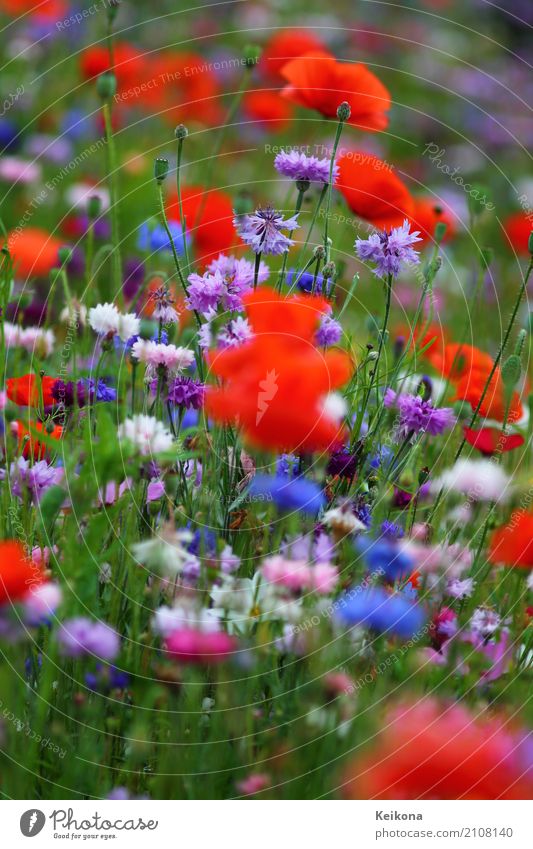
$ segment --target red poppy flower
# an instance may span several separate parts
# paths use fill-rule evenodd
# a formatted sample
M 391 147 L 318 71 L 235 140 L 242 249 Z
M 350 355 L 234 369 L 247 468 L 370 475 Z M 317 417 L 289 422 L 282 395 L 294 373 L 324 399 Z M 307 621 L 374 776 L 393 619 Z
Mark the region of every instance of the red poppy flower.
M 533 780 L 528 777 L 517 753 L 518 739 L 524 738 L 524 730 L 510 728 L 504 718 L 479 718 L 457 704 L 449 706 L 426 697 L 412 704 L 401 703 L 388 715 L 383 728 L 369 753 L 356 759 L 346 775 L 344 794 L 348 799 L 446 799 L 455 800 L 530 799 L 533 792 Z
M 23 456 L 27 459 L 31 456 L 36 460 L 41 460 L 48 454 L 48 449 L 46 445 L 38 441 L 38 433 L 46 434 L 47 438 L 59 441 L 63 433 L 63 427 L 55 425 L 50 433 L 42 422 L 31 423 L 29 429 L 22 421 L 18 420 L 13 423 L 18 441 L 19 445 L 22 449 Z
M 12 540 L 0 541 L 0 605 L 11 602 L 23 600 L 28 594 L 31 588 L 45 581 L 44 575 L 39 566 L 26 557 L 23 546 L 17 541 Z
M 330 54 L 320 51 L 316 51 L 292 60 L 282 67 L 281 74 L 288 84 L 281 92 L 287 99 L 297 104 L 317 111 L 327 117 L 336 118 L 338 106 L 344 101 L 350 103 L 351 115 L 347 123 L 365 130 L 374 131 L 384 130 L 388 124 L 388 112 L 391 102 L 390 94 L 384 85 L 364 64 L 339 62 Z
M 533 221 L 530 213 L 522 212 L 517 212 L 506 219 L 503 223 L 503 228 L 509 244 L 518 254 L 525 255 L 529 255 L 529 249 L 528 245 L 530 235 L 533 229 Z
M 13 16 L 23 15 L 27 13 L 34 17 L 50 21 L 57 21 L 65 18 L 68 12 L 68 5 L 66 0 L 0 0 L 0 9 Z
M 238 420 L 249 443 L 264 449 L 312 452 L 330 448 L 341 440 L 342 429 L 338 420 L 329 413 L 324 403 L 327 394 L 347 381 L 352 370 L 351 360 L 345 352 L 337 351 L 321 352 L 314 346 L 314 335 L 322 314 L 329 306 L 321 298 L 300 296 L 286 298 L 263 286 L 260 291 L 247 295 L 244 300 L 249 320 L 255 335 L 251 341 L 237 348 L 212 353 L 210 363 L 213 373 L 226 382 L 221 388 L 211 387 L 207 394 L 205 407 L 208 414 L 219 422 L 228 423 Z
M 122 92 L 128 88 L 137 86 L 149 79 L 148 64 L 145 54 L 126 42 L 114 42 L 114 66 L 113 70 L 116 77 L 118 90 Z M 108 48 L 102 44 L 85 49 L 80 56 L 80 68 L 83 79 L 94 80 L 103 73 L 109 71 L 111 67 Z
M 492 368 L 493 361 L 490 355 L 473 346 L 465 344 L 447 343 L 442 350 L 435 350 L 428 358 L 435 369 L 440 372 L 441 376 L 453 382 L 465 379 L 471 380 L 475 376 L 483 376 L 487 378 Z
M 54 266 L 59 265 L 58 252 L 63 243 L 44 230 L 30 227 L 19 231 L 14 230 L 9 233 L 7 239 L 7 246 L 12 256 L 17 276 L 22 277 L 39 277 L 46 276 Z
M 202 56 L 191 51 L 170 51 L 152 56 L 149 60 L 145 74 L 145 89 L 135 96 L 174 125 L 183 121 L 194 120 L 206 125 L 212 125 L 223 120 L 223 111 L 218 100 L 220 93 L 220 86 L 216 75 Z
M 207 264 L 221 253 L 225 253 L 232 250 L 242 244 L 235 232 L 233 221 L 234 215 L 232 202 L 230 196 L 219 190 L 207 190 L 200 186 L 189 186 L 182 189 L 183 210 L 186 221 L 187 230 L 194 242 L 196 255 L 201 264 Z M 168 198 L 167 213 L 169 218 L 179 221 L 179 206 L 176 191 Z
M 402 224 L 405 219 L 411 217 L 414 207 L 412 198 L 407 188 L 393 171 L 390 165 L 372 154 L 361 151 L 350 151 L 338 158 L 339 174 L 336 186 L 344 197 L 351 211 L 360 218 L 369 222 L 379 229 L 386 230 Z
M 275 91 L 250 91 L 244 97 L 242 107 L 244 115 L 248 118 L 259 124 L 264 130 L 272 132 L 278 132 L 286 128 L 290 122 L 293 112 L 291 105 Z
M 54 405 L 54 399 L 52 393 L 52 389 L 58 378 L 43 376 L 42 379 L 37 375 L 33 374 L 28 374 L 18 378 L 10 378 L 6 380 L 6 390 L 8 398 L 19 406 L 27 406 L 38 407 L 41 403 L 41 392 L 44 407 L 48 407 Z
M 483 394 L 485 392 L 484 398 L 479 409 L 479 415 L 488 418 L 501 422 L 505 420 L 507 405 L 505 389 L 500 370 L 498 368 L 485 391 L 486 382 L 489 376 L 487 372 L 475 372 L 465 376 L 456 383 L 456 392 L 453 400 L 463 400 L 470 404 L 473 410 L 477 408 Z M 516 422 L 523 416 L 523 408 L 518 393 L 513 392 L 508 413 L 508 422 Z
M 499 528 L 494 531 L 490 541 L 488 560 L 494 564 L 503 564 L 507 566 L 528 569 L 533 569 L 533 513 L 521 509 L 514 511 L 508 524 Z
M 446 229 L 443 241 L 446 241 L 454 237 L 456 233 L 456 220 L 452 212 L 430 198 L 414 198 L 414 209 L 411 218 L 411 229 L 418 230 L 422 238 L 425 243 L 434 241 L 435 231 L 436 225 L 440 222 L 446 224 Z
M 466 441 L 486 456 L 491 456 L 496 453 L 507 452 L 519 447 L 524 444 L 524 438 L 519 434 L 507 434 L 496 428 L 483 428 L 479 430 L 474 430 L 465 426 L 463 430 Z
M 325 46 L 321 40 L 309 30 L 301 29 L 287 29 L 275 33 L 264 46 L 259 63 L 259 68 L 264 76 L 275 80 L 282 79 L 281 70 L 288 61 L 314 51 L 325 51 Z

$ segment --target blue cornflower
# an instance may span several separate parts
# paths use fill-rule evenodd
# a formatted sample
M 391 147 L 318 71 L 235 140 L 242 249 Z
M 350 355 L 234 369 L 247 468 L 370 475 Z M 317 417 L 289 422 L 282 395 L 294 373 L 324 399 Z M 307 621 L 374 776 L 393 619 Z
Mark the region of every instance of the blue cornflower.
M 309 293 L 313 292 L 314 274 L 310 272 L 304 272 L 299 275 L 295 270 L 291 269 L 286 273 L 286 283 L 289 288 L 292 288 L 297 278 L 298 280 L 296 287 L 297 289 L 303 292 Z M 322 294 L 324 283 L 323 277 L 319 274 L 317 277 L 314 291 L 319 294 Z M 327 278 L 325 289 L 328 295 L 331 287 L 331 278 Z
M 276 463 L 276 476 L 286 478 L 290 478 L 294 477 L 299 459 L 293 454 L 282 454 L 278 459 Z
M 389 520 L 385 520 L 381 526 L 381 534 L 386 537 L 393 539 L 399 539 L 403 538 L 404 534 L 404 529 L 399 525 Z
M 322 490 L 317 484 L 302 477 L 289 479 L 275 475 L 271 476 L 264 474 L 260 474 L 255 476 L 249 489 L 249 494 L 255 496 L 257 500 L 271 500 L 282 510 L 290 511 L 295 510 L 315 516 L 325 504 L 326 499 Z
M 217 550 L 217 541 L 215 533 L 204 528 L 199 528 L 194 532 L 193 537 L 187 548 L 188 551 L 196 556 L 212 556 L 216 554 Z
M 152 220 L 143 223 L 139 229 L 137 245 L 140 249 L 145 251 L 156 252 L 165 250 L 172 251 L 171 243 L 165 228 Z M 168 224 L 177 253 L 180 255 L 184 255 L 184 244 L 181 223 L 174 221 L 169 221 Z M 190 237 L 186 235 L 187 245 Z
M 381 588 L 375 588 L 362 592 L 356 587 L 339 598 L 335 605 L 335 617 L 346 625 L 352 626 L 359 625 L 368 627 L 380 633 L 393 634 L 405 639 L 411 638 L 423 625 L 426 620 L 426 616 L 423 609 L 418 604 L 413 604 L 401 594 L 390 594 Z
M 414 570 L 414 561 L 405 551 L 393 542 L 385 539 L 375 540 L 361 538 L 358 542 L 358 549 L 368 566 L 370 572 L 378 572 L 384 574 L 387 579 L 392 581 L 403 576 L 407 576 Z

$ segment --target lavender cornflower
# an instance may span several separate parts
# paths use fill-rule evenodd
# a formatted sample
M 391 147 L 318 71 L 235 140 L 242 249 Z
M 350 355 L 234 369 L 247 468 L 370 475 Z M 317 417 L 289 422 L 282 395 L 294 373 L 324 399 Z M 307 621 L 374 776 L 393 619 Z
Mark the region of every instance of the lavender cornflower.
M 275 157 L 274 166 L 279 173 L 293 180 L 298 181 L 320 182 L 325 184 L 329 183 L 330 160 L 326 158 L 320 159 L 316 157 L 304 154 L 295 150 L 289 151 L 282 151 Z M 338 167 L 335 163 L 333 167 L 332 178 L 332 183 L 334 184 L 338 175 Z
M 120 651 L 120 639 L 116 631 L 109 626 L 102 622 L 96 622 L 84 617 L 77 617 L 64 622 L 58 632 L 58 640 L 62 653 L 68 656 L 76 658 L 84 655 L 93 654 L 105 660 L 113 660 Z
M 190 309 L 199 313 L 208 318 L 213 318 L 225 292 L 225 287 L 224 280 L 220 272 L 217 269 L 213 274 L 206 272 L 202 276 L 195 273 L 189 275 L 188 279 L 189 285 L 187 305 Z
M 42 495 L 52 486 L 57 483 L 64 470 L 55 468 L 43 460 L 36 462 L 31 465 L 29 461 L 23 457 L 19 457 L 15 462 L 11 463 L 9 475 L 12 493 L 19 498 L 23 499 L 24 491 L 28 491 L 34 501 L 38 502 Z M 4 480 L 6 476 L 6 471 L 2 469 L 0 473 L 0 480 Z
M 342 328 L 340 324 L 330 316 L 324 315 L 321 319 L 320 326 L 316 332 L 315 339 L 317 345 L 321 347 L 328 347 L 337 344 L 341 338 L 342 334 Z
M 178 314 L 174 306 L 175 301 L 169 291 L 168 287 L 162 285 L 152 296 L 155 306 L 153 313 L 153 318 L 163 324 L 174 323 L 178 321 Z
M 234 218 L 234 225 L 239 235 L 245 243 L 249 245 L 256 254 L 266 254 L 277 255 L 287 252 L 295 242 L 280 232 L 285 229 L 291 232 L 301 226 L 297 223 L 297 214 L 288 219 L 284 219 L 282 215 L 271 207 L 257 209 L 254 214 Z
M 247 319 L 240 316 L 230 321 L 226 325 L 222 327 L 217 337 L 218 347 L 223 348 L 237 347 L 252 339 L 253 333 Z
M 396 407 L 399 412 L 399 420 L 396 430 L 396 436 L 400 439 L 404 439 L 409 436 L 424 431 L 431 435 L 438 435 L 454 425 L 456 419 L 451 408 L 435 408 L 430 401 L 425 401 L 421 397 L 408 394 L 397 394 L 388 387 L 384 396 L 384 405 L 388 408 Z
M 374 273 L 378 278 L 383 278 L 389 275 L 396 277 L 399 273 L 402 262 L 419 264 L 419 253 L 410 246 L 420 240 L 419 231 L 411 233 L 409 221 L 406 219 L 401 227 L 392 228 L 389 232 L 372 233 L 368 239 L 357 239 L 354 246 L 359 259 L 376 263 Z
M 167 399 L 170 404 L 185 409 L 200 409 L 203 404 L 205 393 L 205 385 L 199 381 L 183 376 L 177 376 L 171 383 L 168 389 Z
M 224 279 L 225 291 L 222 297 L 222 305 L 226 310 L 235 311 L 242 309 L 242 296 L 252 288 L 254 280 L 254 264 L 244 258 L 238 259 L 232 255 L 220 254 L 218 258 L 212 261 L 206 269 L 211 274 L 215 274 L 218 270 Z M 270 270 L 266 264 L 261 261 L 259 266 L 257 282 L 262 284 L 268 278 Z

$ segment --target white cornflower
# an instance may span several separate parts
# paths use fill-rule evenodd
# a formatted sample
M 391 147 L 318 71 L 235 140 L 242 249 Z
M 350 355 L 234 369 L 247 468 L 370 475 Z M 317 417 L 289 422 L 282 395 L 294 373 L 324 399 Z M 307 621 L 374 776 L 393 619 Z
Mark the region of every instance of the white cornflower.
M 442 488 L 464 494 L 473 501 L 501 501 L 509 496 L 509 487 L 510 479 L 500 466 L 489 460 L 479 460 L 459 459 L 454 466 L 443 473 L 440 478 L 434 481 L 432 487 L 433 491 L 438 491 Z
M 119 326 L 120 314 L 116 306 L 110 303 L 99 304 L 89 310 L 89 323 L 92 329 L 99 335 L 108 335 L 117 333 Z
M 150 455 L 168 450 L 172 447 L 173 441 L 171 433 L 167 430 L 161 422 L 154 417 L 139 414 L 125 420 L 119 427 L 118 433 L 119 439 L 128 441 L 137 447 L 141 454 L 146 455 Z
M 139 334 L 140 328 L 140 320 L 133 312 L 128 314 L 121 314 L 119 317 L 119 321 L 117 331 L 119 337 L 123 342 L 127 342 L 131 337 Z

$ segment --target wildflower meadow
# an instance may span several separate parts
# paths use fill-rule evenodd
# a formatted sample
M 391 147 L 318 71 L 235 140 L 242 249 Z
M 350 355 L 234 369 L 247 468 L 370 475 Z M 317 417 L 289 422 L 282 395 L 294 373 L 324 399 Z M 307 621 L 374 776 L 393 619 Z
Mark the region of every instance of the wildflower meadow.
M 159 800 L 389 800 L 506 800 L 533 799 L 533 507 L 530 279 L 533 268 L 531 5 L 520 0 L 413 0 L 407 3 L 226 0 L 212 4 L 133 0 L 0 0 L 0 729 L 0 796 L 5 800 L 130 800 L 143 804 Z M 26 837 L 43 827 L 34 809 L 19 826 Z

